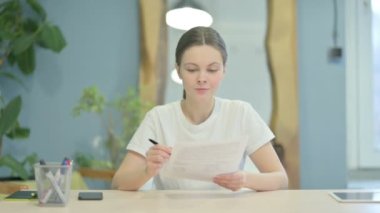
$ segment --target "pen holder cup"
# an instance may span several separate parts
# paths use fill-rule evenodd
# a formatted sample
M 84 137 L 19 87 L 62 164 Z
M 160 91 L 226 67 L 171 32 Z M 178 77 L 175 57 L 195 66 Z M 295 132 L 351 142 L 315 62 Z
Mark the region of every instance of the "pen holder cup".
M 43 206 L 48 205 L 65 205 L 69 202 L 70 192 L 72 173 L 72 165 L 62 165 L 58 163 L 48 163 L 44 165 L 38 164 L 34 164 L 35 179 L 37 188 L 39 205 Z

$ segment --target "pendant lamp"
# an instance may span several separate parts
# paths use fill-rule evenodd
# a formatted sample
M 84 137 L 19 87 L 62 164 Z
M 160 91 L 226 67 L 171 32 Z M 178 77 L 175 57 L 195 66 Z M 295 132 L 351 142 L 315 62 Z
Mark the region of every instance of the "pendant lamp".
M 182 85 L 182 79 L 179 78 L 181 77 L 179 77 L 176 69 L 175 69 L 171 71 L 171 77 L 172 81 L 173 81 L 178 84 Z
M 166 13 L 166 21 L 167 25 L 176 29 L 184 30 L 188 30 L 194 27 L 199 26 L 203 26 L 207 27 L 211 25 L 213 21 L 212 16 L 206 11 L 202 10 L 201 6 L 192 0 L 180 0 L 173 8 Z

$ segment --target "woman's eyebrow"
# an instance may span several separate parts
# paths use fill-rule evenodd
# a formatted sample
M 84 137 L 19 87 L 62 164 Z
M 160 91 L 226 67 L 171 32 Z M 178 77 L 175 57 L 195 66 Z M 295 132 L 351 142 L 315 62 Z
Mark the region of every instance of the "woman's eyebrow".
M 216 62 L 212 62 L 214 63 L 210 63 L 208 66 L 218 65 L 219 67 L 220 63 Z
M 197 64 L 190 62 L 186 63 L 183 65 L 188 66 L 188 65 L 199 66 Z
M 184 63 L 184 66 L 197 66 L 198 68 L 199 65 L 195 63 L 189 62 L 188 63 Z M 215 65 L 220 66 L 220 63 L 218 62 L 213 62 L 207 65 L 208 66 L 214 66 Z

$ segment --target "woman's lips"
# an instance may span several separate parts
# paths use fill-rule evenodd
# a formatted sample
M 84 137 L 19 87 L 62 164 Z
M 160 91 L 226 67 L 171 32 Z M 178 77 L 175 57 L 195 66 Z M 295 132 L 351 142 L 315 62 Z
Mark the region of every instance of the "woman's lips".
M 197 92 L 202 94 L 208 91 L 208 88 L 196 88 L 196 90 Z

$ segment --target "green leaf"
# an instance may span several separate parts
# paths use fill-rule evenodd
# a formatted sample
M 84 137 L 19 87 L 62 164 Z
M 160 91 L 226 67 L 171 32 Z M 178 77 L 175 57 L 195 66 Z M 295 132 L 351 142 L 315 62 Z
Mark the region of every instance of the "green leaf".
M 45 24 L 42 28 L 41 33 L 38 34 L 38 44 L 42 47 L 50 49 L 55 52 L 59 52 L 66 46 L 66 42 L 62 33 L 58 27 L 54 25 Z
M 32 45 L 25 51 L 18 55 L 16 55 L 16 60 L 19 67 L 21 71 L 25 74 L 32 74 L 35 69 L 35 53 L 34 46 Z
M 29 137 L 30 133 L 30 129 L 28 128 L 21 127 L 18 125 L 12 129 L 11 130 L 10 132 L 6 134 L 7 137 L 11 139 L 25 139 Z
M 22 80 L 12 73 L 3 71 L 0 70 L 0 78 L 2 77 L 10 79 L 15 81 L 21 85 L 25 90 L 26 88 L 26 87 L 22 81 Z
M 35 165 L 38 161 L 38 155 L 35 153 L 33 153 L 29 155 L 24 158 L 21 163 L 26 170 L 29 171 L 29 176 L 32 176 L 34 172 L 34 163 Z
M 8 56 L 8 60 L 9 64 L 13 66 L 16 61 L 16 57 L 15 56 L 11 51 Z
M 0 4 L 0 10 L 1 12 L 10 11 L 17 11 L 17 12 L 21 10 L 21 6 L 19 1 L 6 1 L 8 2 L 4 2 Z
M 22 163 L 21 163 L 11 156 L 9 155 L 5 155 L 7 156 L 0 157 L 0 166 L 4 166 L 10 168 L 12 172 L 18 175 L 19 175 L 19 177 L 25 180 L 28 179 L 28 173 L 23 166 Z
M 23 35 L 18 38 L 13 42 L 12 47 L 12 52 L 16 55 L 18 55 L 24 52 L 32 46 L 36 39 L 34 34 L 26 34 L 28 35 Z
M 28 18 L 21 24 L 23 24 L 23 28 L 25 32 L 31 33 L 35 33 L 37 32 L 39 23 L 32 19 Z
M 0 28 L 2 32 L 1 35 L 4 39 L 5 40 L 12 40 L 12 41 L 20 35 L 21 31 L 21 20 L 22 22 L 21 14 L 23 13 L 20 1 L 12 0 L 14 1 L 6 1 L 8 2 L 1 5 L 0 6 Z
M 23 165 L 28 164 L 32 166 L 38 161 L 38 155 L 35 153 L 33 153 L 25 157 L 23 161 L 22 162 Z
M 78 104 L 74 107 L 73 112 L 73 116 L 78 116 L 82 113 L 80 112 L 85 112 L 96 113 L 100 115 L 102 114 L 105 107 L 106 102 L 104 97 L 97 87 L 95 86 L 91 86 L 84 89 L 81 96 Z
M 21 110 L 22 101 L 20 96 L 17 96 L 9 102 L 1 112 L 0 115 L 0 137 L 1 137 L 6 133 L 16 124 L 17 120 L 18 117 Z
M 36 13 L 44 20 L 46 19 L 47 15 L 45 10 L 44 9 L 37 0 L 27 0 L 27 2 Z
M 92 166 L 91 162 L 93 161 L 94 157 L 92 155 L 88 154 L 80 153 L 81 152 L 76 152 L 74 155 L 75 166 L 76 165 L 82 167 L 90 167 Z

